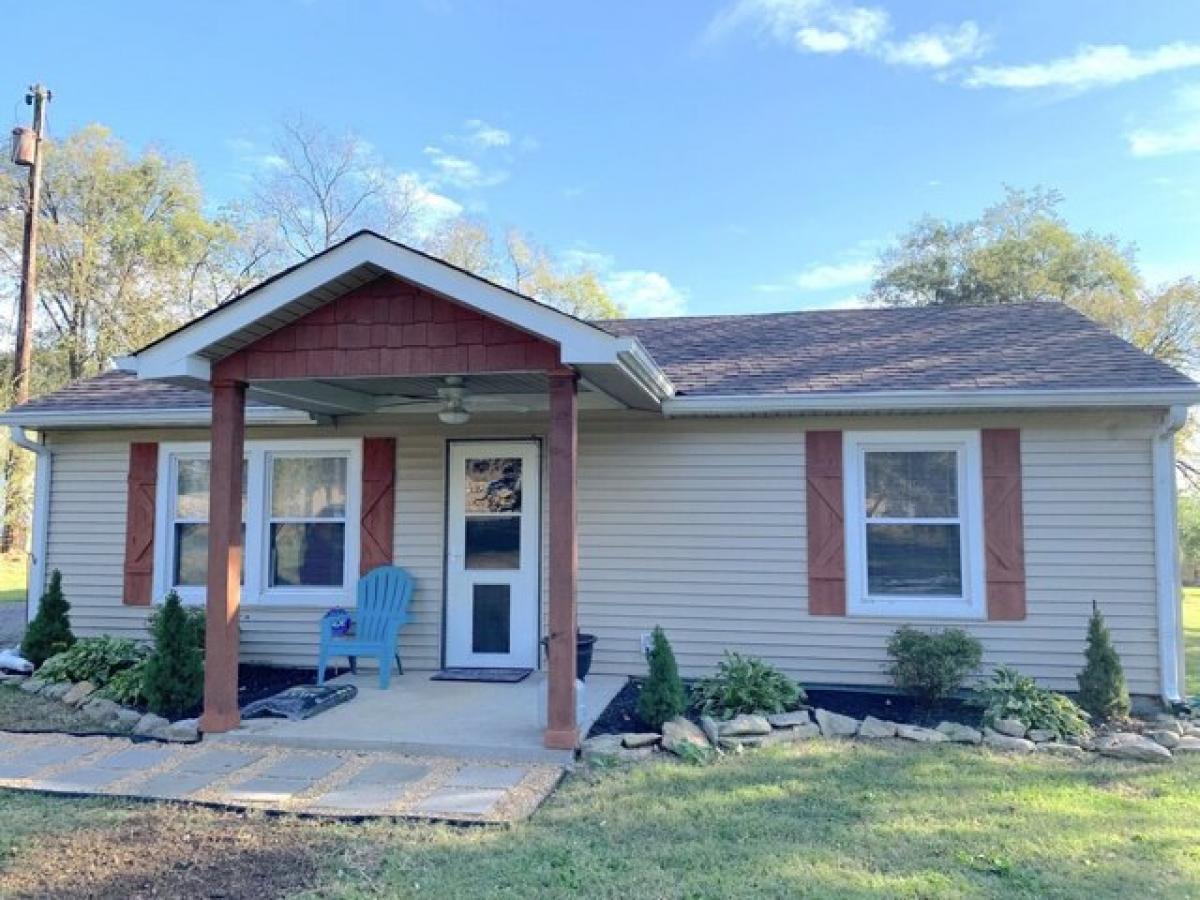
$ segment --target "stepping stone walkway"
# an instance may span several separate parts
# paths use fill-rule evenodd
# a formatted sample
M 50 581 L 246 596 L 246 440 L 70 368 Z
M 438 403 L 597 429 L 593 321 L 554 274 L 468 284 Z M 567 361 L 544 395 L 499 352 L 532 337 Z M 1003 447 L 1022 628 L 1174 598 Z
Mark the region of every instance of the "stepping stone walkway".
M 0 787 L 70 794 L 118 796 L 200 803 L 235 808 L 347 817 L 401 817 L 470 822 L 512 822 L 528 817 L 559 783 L 563 768 L 554 765 L 485 763 L 442 757 L 415 757 L 383 752 L 320 751 L 257 746 L 243 749 L 212 740 L 193 745 L 134 743 L 124 738 L 0 733 Z

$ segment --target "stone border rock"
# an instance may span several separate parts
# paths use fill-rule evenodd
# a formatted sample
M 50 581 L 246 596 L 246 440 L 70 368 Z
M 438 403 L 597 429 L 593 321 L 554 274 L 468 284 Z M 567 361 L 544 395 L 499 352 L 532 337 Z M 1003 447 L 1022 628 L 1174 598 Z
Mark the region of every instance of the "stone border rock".
M 1131 731 L 1105 731 L 1085 740 L 1060 740 L 1049 730 L 1031 729 L 1017 719 L 1003 719 L 981 730 L 946 720 L 933 729 L 870 717 L 860 720 L 823 709 L 805 709 L 779 714 L 742 714 L 724 722 L 701 716 L 699 725 L 681 716 L 664 724 L 662 732 L 599 735 L 582 741 L 581 758 L 586 762 L 619 763 L 644 761 L 659 753 L 669 753 L 689 761 L 702 761 L 727 752 L 741 753 L 748 749 L 825 737 L 829 739 L 871 741 L 888 739 L 924 743 L 953 743 L 986 747 L 991 750 L 1014 753 L 1039 753 L 1079 759 L 1091 753 L 1114 758 L 1146 762 L 1170 762 L 1176 754 L 1200 753 L 1200 724 L 1164 715 L 1147 724 L 1144 734 Z
M 201 739 L 197 718 L 183 719 L 172 722 L 163 717 L 122 706 L 114 701 L 92 696 L 97 690 L 96 686 L 86 681 L 76 683 L 43 681 L 35 676 L 24 679 L 19 685 L 19 689 L 27 693 L 62 702 L 79 710 L 99 726 L 126 733 L 138 738 L 176 743 L 194 743 Z

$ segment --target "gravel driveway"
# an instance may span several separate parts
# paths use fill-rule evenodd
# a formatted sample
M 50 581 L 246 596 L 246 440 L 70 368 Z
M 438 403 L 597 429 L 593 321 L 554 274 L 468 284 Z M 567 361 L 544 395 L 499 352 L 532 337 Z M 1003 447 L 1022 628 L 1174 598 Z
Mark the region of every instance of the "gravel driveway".
M 6 649 L 19 645 L 25 629 L 25 616 L 26 612 L 24 603 L 0 603 L 0 649 Z

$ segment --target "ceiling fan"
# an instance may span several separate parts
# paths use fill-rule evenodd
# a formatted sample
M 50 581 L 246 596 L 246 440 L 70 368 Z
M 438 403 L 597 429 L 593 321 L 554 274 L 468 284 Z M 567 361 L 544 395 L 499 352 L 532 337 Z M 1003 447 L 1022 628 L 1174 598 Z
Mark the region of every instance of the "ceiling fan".
M 438 417 L 441 422 L 448 425 L 462 425 L 469 421 L 471 413 L 485 409 L 500 411 L 529 412 L 529 407 L 499 396 L 480 395 L 470 393 L 462 376 L 452 375 L 443 377 L 443 384 L 437 388 L 437 399 L 439 403 Z M 381 412 L 431 402 L 430 398 L 406 397 L 397 402 L 390 403 L 379 407 Z

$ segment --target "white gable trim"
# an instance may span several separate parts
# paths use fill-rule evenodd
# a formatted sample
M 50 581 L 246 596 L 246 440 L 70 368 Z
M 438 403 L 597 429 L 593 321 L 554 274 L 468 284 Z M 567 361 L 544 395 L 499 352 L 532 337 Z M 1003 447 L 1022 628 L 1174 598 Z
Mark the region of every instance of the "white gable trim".
M 653 382 L 667 381 L 636 339 L 615 337 L 594 326 L 552 308 L 529 300 L 428 256 L 365 231 L 251 291 L 239 299 L 120 362 L 142 378 L 207 382 L 211 371 L 210 362 L 201 355 L 206 348 L 268 316 L 298 298 L 363 265 L 372 264 L 421 287 L 559 345 L 563 363 L 570 365 L 622 365 L 622 358 L 634 354 L 644 364 L 648 361 L 655 374 Z

